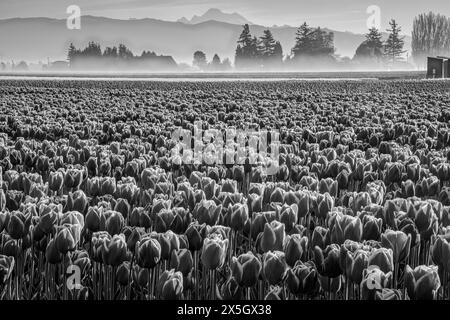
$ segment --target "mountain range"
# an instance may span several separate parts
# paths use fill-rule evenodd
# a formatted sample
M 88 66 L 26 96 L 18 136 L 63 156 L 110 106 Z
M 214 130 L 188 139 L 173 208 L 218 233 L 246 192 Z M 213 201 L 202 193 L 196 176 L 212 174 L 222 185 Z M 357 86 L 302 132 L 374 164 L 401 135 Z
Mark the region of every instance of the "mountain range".
M 191 63 L 194 51 L 201 50 L 205 52 L 209 61 L 216 52 L 221 58 L 230 58 L 233 62 L 237 40 L 242 30 L 242 23 L 250 23 L 251 34 L 260 37 L 265 29 L 270 29 L 277 40 L 282 43 L 284 54 L 289 54 L 291 49 L 294 45 L 297 27 L 288 26 L 270 27 L 252 24 L 239 14 L 226 14 L 217 9 L 207 10 L 205 15 L 198 17 L 194 16 L 191 20 L 181 19 L 175 22 L 147 18 L 123 20 L 92 16 L 81 16 L 81 30 L 69 30 L 66 26 L 66 19 L 40 18 L 15 18 L 0 20 L 0 60 L 29 61 L 64 60 L 67 56 L 67 49 L 71 42 L 78 48 L 84 47 L 90 41 L 99 42 L 103 47 L 116 45 L 123 43 L 138 55 L 144 50 L 150 50 L 162 55 L 170 55 L 179 63 Z M 365 39 L 364 35 L 347 32 L 328 30 L 334 32 L 336 53 L 342 56 L 353 57 L 357 47 Z M 410 50 L 411 44 L 411 37 L 407 36 L 405 40 L 405 49 Z
M 220 10 L 215 8 L 211 8 L 202 15 L 200 16 L 194 15 L 189 21 L 185 16 L 176 21 L 181 23 L 190 24 L 197 24 L 209 21 L 217 21 L 232 24 L 242 25 L 247 24 L 251 25 L 254 24 L 241 15 L 237 13 L 225 13 Z

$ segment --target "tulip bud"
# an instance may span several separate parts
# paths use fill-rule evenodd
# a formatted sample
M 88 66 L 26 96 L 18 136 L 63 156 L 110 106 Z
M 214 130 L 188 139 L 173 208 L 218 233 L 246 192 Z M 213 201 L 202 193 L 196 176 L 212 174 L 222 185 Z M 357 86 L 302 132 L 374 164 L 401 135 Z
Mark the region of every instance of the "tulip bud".
M 341 273 L 340 262 L 339 258 L 340 256 L 339 246 L 335 245 L 328 245 L 325 250 L 321 250 L 318 246 L 314 248 L 314 262 L 317 267 L 318 273 L 329 278 L 334 278 L 338 277 Z
M 233 262 L 232 260 L 231 267 L 233 276 L 239 284 L 240 286 L 247 287 L 251 287 L 255 286 L 258 280 L 262 267 L 261 263 L 257 257 L 251 252 L 241 255 L 237 258 L 233 257 Z
M 402 262 L 409 257 L 410 248 L 411 244 L 411 236 L 406 234 L 401 231 L 394 231 L 387 229 L 384 234 L 381 235 L 381 243 L 384 248 L 392 249 L 393 255 L 393 260 L 396 264 Z
M 206 238 L 203 245 L 201 257 L 201 260 L 204 266 L 209 270 L 214 270 L 223 266 L 226 256 L 228 245 L 228 239 L 222 240 L 221 237 L 216 237 L 212 238 Z
M 258 236 L 257 242 L 259 242 L 260 251 L 264 253 L 266 252 L 276 250 L 282 250 L 284 242 L 285 236 L 285 228 L 284 224 L 283 224 L 275 220 L 270 223 L 265 224 L 263 233 Z
M 171 271 L 166 270 L 160 277 L 158 283 L 157 290 L 159 294 L 163 300 L 177 300 L 181 299 L 183 291 L 183 275 L 179 272 L 174 272 L 174 270 L 169 270 Z
M 308 245 L 308 237 L 302 237 L 298 234 L 291 235 L 293 236 L 288 236 L 288 240 L 284 250 L 287 264 L 291 267 L 294 267 L 296 263 L 302 259 L 307 251 Z
M 317 246 L 318 247 L 322 249 L 324 249 L 331 243 L 331 239 L 329 229 L 324 228 L 319 226 L 317 226 L 314 230 L 311 239 L 311 247 L 313 248 Z
M 60 171 L 56 171 L 58 172 L 50 172 L 49 179 L 49 189 L 55 192 L 57 192 L 61 190 L 63 186 L 64 178 L 64 176 L 62 172 Z
M 106 213 L 108 217 L 105 224 L 106 230 L 110 235 L 115 235 L 121 233 L 122 229 L 124 225 L 124 218 L 121 213 L 120 213 L 116 211 L 111 211 Z
M 208 225 L 213 226 L 218 223 L 218 221 L 222 209 L 221 205 L 217 206 L 212 200 L 201 200 L 195 207 L 193 213 L 194 218 L 196 218 L 200 224 L 206 223 Z
M 161 247 L 159 242 L 155 239 L 152 238 L 142 239 L 142 241 L 136 245 L 138 245 L 137 260 L 139 266 L 143 268 L 152 269 L 157 265 L 160 260 L 161 256 Z
M 391 272 L 394 270 L 394 266 L 393 253 L 392 249 L 380 248 L 372 251 L 369 257 L 368 261 L 368 265 L 371 266 L 377 266 L 382 272 L 386 273 Z
M 88 211 L 85 217 L 85 222 L 86 228 L 92 232 L 96 232 L 100 230 L 101 224 L 101 220 L 102 214 L 101 210 L 97 207 L 89 207 Z
M 103 244 L 102 256 L 103 262 L 107 265 L 118 266 L 127 259 L 127 246 L 125 241 L 125 237 L 123 234 L 119 235 L 115 234 L 110 240 L 106 240 Z
M 318 275 L 314 263 L 310 262 L 304 263 L 298 261 L 293 269 L 289 269 L 287 274 L 286 281 L 289 290 L 295 295 L 306 294 L 311 296 L 317 292 L 318 288 Z
M 405 285 L 407 289 L 408 295 L 412 300 L 432 300 L 436 298 L 436 294 L 441 285 L 438 272 L 438 266 L 419 266 L 412 270 L 408 264 L 405 270 Z
M 117 281 L 120 285 L 124 287 L 128 285 L 130 281 L 129 277 L 130 275 L 130 262 L 126 261 L 125 261 L 117 267 L 116 273 L 116 277 Z
M 172 268 L 182 273 L 184 277 L 187 277 L 190 272 L 192 271 L 193 267 L 193 259 L 191 251 L 190 251 L 186 249 L 181 249 L 179 250 L 173 250 L 172 252 L 172 256 L 170 260 L 170 268 Z
M 76 246 L 76 241 L 71 231 L 68 227 L 63 227 L 65 228 L 60 229 L 56 236 L 55 240 L 57 249 L 60 253 L 65 254 L 70 251 L 71 251 L 75 250 Z
M 279 221 L 285 225 L 285 228 L 287 232 L 291 231 L 298 220 L 298 208 L 296 204 L 290 205 L 292 206 L 284 205 L 278 209 L 278 213 L 279 217 Z
M 6 230 L 10 236 L 14 239 L 21 239 L 27 235 L 29 230 L 30 222 L 31 224 L 31 218 L 29 217 L 25 217 L 24 213 L 17 211 L 15 211 L 10 213 Z
M 185 233 L 188 239 L 189 246 L 189 250 L 193 251 L 197 251 L 201 249 L 203 245 L 205 235 L 206 231 L 206 225 L 190 224 Z
M 275 285 L 281 282 L 284 278 L 287 267 L 284 253 L 279 251 L 269 251 L 263 255 L 263 262 L 262 273 L 267 282 L 271 285 Z
M 229 216 L 230 222 L 229 220 L 229 225 L 233 230 L 238 231 L 242 231 L 249 218 L 248 210 L 248 206 L 238 203 L 228 207 Z

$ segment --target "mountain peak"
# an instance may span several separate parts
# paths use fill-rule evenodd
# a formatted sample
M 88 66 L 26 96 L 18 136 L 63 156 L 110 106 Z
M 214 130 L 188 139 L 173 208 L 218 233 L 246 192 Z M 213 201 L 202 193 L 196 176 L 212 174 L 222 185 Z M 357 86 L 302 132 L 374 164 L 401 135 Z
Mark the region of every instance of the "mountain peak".
M 194 15 L 190 21 L 184 17 L 176 21 L 178 22 L 188 24 L 197 24 L 209 21 L 215 21 L 227 23 L 240 25 L 247 24 L 254 24 L 241 15 L 237 13 L 226 13 L 216 8 L 211 8 L 204 13 L 204 14 L 200 16 Z

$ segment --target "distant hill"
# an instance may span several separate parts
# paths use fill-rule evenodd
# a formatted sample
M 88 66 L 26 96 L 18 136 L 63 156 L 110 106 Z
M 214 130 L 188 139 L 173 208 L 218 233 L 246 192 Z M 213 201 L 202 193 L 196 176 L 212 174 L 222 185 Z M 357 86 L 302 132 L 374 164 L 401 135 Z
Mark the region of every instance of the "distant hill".
M 38 18 L 19 18 L 0 20 L 0 60 L 7 60 L 46 61 L 48 57 L 53 60 L 64 60 L 67 56 L 67 48 L 72 41 L 76 47 L 83 47 L 90 41 L 101 42 L 102 48 L 122 43 L 138 54 L 145 50 L 155 51 L 159 54 L 172 56 L 178 63 L 182 62 L 191 63 L 193 54 L 197 49 L 206 52 L 209 61 L 216 52 L 222 59 L 228 57 L 233 61 L 237 40 L 242 30 L 242 25 L 222 22 L 211 20 L 195 24 L 165 21 L 153 19 L 139 19 L 121 20 L 101 17 L 83 16 L 81 22 L 81 30 L 70 30 L 66 28 L 66 20 L 62 19 Z M 357 47 L 364 39 L 364 35 L 345 32 L 334 31 L 335 35 L 335 46 L 339 55 L 353 57 Z M 269 28 L 281 43 L 285 54 L 289 53 L 294 44 L 296 28 L 288 26 Z M 255 25 L 250 25 L 251 33 L 259 37 L 267 27 Z M 411 38 L 407 36 L 405 48 L 409 50 Z
M 250 24 L 254 24 L 241 15 L 237 13 L 225 13 L 218 9 L 212 8 L 200 16 L 194 15 L 190 21 L 185 16 L 177 21 L 179 22 L 189 24 L 196 24 L 209 21 L 214 21 L 240 25 L 247 24 L 252 25 Z

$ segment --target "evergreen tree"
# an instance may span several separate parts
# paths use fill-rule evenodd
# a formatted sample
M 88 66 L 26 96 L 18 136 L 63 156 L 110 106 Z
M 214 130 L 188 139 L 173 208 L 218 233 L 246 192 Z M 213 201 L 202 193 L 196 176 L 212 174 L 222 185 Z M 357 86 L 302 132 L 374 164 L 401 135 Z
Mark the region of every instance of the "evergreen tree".
M 122 59 L 130 59 L 134 57 L 134 55 L 124 44 L 120 44 L 118 50 L 118 57 Z
M 74 59 L 77 53 L 77 51 L 74 45 L 73 44 L 72 42 L 69 46 L 68 51 L 67 59 L 69 62 L 69 63 L 73 62 Z
M 362 43 L 360 45 L 357 49 L 353 60 L 366 60 L 380 62 L 384 54 L 384 50 L 381 32 L 375 28 L 371 28 L 366 35 L 366 40 Z
M 242 67 L 246 67 L 253 66 L 259 57 L 258 43 L 258 39 L 256 37 L 252 37 L 248 24 L 245 24 L 242 32 L 238 40 L 238 45 L 236 51 L 235 60 L 235 64 L 238 68 Z
M 260 47 L 259 51 L 262 58 L 265 59 L 269 58 L 273 56 L 275 52 L 276 41 L 274 39 L 272 34 L 270 30 L 264 30 L 264 34 L 263 35 L 260 39 Z
M 401 57 L 406 51 L 403 50 L 404 44 L 404 37 L 400 36 L 401 29 L 393 18 L 389 23 L 391 28 L 387 30 L 389 36 L 384 46 L 385 50 L 385 55 L 390 62 L 394 64 L 394 63 L 402 60 Z
M 221 62 L 221 60 L 219 56 L 217 55 L 219 54 L 215 54 L 213 57 L 211 64 L 214 66 L 220 66 Z
M 307 23 L 305 22 L 304 24 L 299 27 L 296 33 L 295 45 L 293 49 L 292 48 L 292 53 L 294 57 L 298 57 L 303 55 L 307 55 L 311 54 L 311 49 L 313 41 L 313 29 L 309 27 Z
M 117 47 L 113 46 L 115 47 L 107 47 L 104 51 L 103 56 L 106 57 L 113 58 L 117 58 L 118 56 L 118 51 Z

